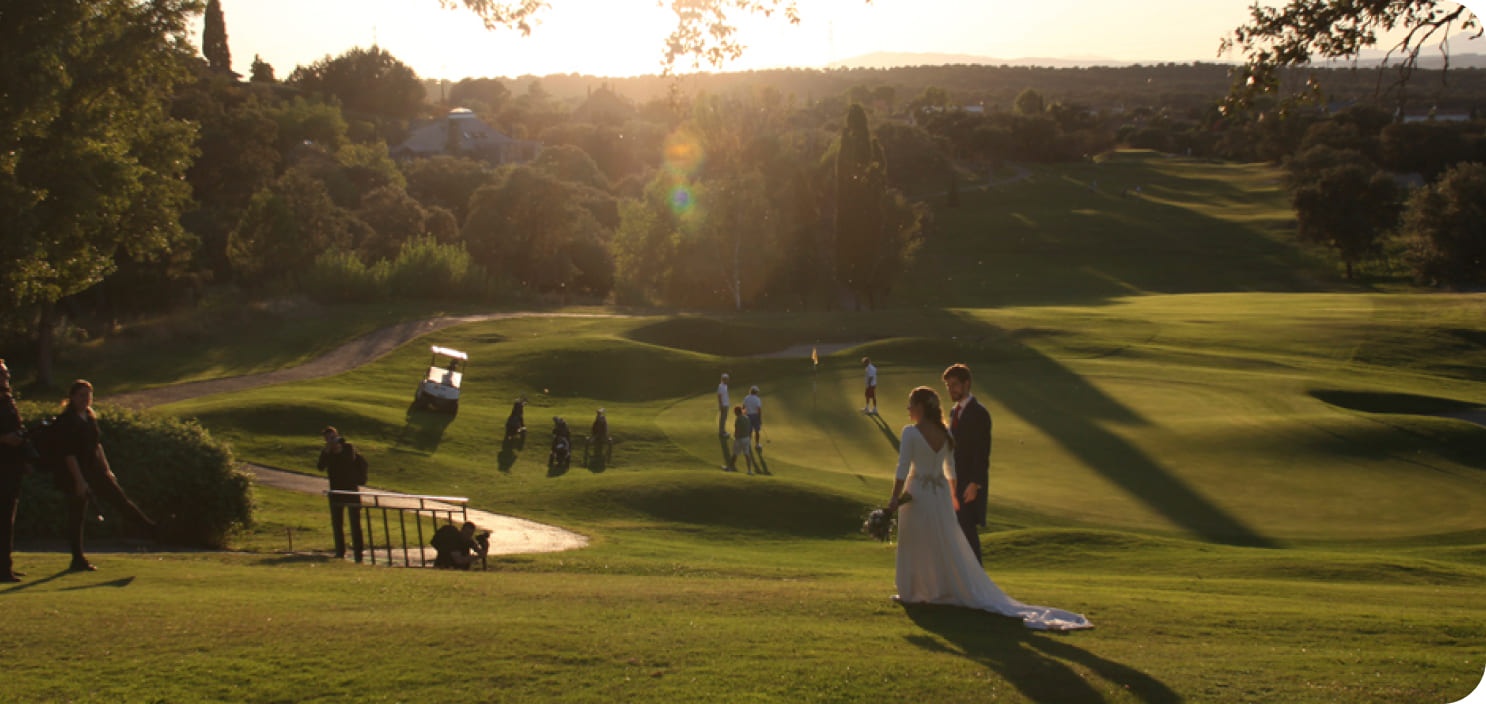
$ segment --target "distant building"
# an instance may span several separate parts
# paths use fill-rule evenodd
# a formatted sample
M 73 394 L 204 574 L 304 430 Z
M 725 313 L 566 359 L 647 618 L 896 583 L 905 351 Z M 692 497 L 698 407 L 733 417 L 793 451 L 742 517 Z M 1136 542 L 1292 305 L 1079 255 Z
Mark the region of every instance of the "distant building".
M 450 111 L 445 117 L 414 126 L 405 141 L 390 150 L 392 158 L 404 161 L 440 155 L 463 156 L 495 164 L 520 163 L 534 159 L 541 147 L 540 142 L 516 139 L 503 134 L 481 120 L 469 109 L 457 108 Z

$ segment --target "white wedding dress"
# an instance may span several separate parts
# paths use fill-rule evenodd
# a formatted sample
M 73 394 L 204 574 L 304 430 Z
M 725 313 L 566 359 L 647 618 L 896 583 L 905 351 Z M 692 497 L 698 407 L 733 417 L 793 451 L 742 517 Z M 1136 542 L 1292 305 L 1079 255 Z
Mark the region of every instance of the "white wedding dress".
M 953 453 L 948 443 L 936 453 L 915 426 L 909 425 L 902 430 L 897 478 L 905 481 L 904 491 L 912 495 L 911 501 L 898 508 L 898 544 L 896 554 L 896 583 L 899 601 L 908 604 L 920 603 L 961 606 L 1021 619 L 1028 628 L 1039 630 L 1074 630 L 1094 627 L 1083 615 L 1048 607 L 1023 604 L 1005 594 L 988 576 L 976 559 L 957 522 L 953 507 L 950 484 L 955 478 Z

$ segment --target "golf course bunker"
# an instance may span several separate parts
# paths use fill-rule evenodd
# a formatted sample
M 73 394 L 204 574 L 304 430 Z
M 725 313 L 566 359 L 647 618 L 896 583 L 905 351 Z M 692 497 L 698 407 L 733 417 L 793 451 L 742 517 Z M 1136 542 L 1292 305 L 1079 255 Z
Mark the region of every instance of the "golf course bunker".
M 1486 426 L 1486 408 L 1483 404 L 1444 398 L 1402 393 L 1337 390 L 1310 390 L 1311 396 L 1332 406 L 1365 413 L 1431 416 L 1455 418 Z

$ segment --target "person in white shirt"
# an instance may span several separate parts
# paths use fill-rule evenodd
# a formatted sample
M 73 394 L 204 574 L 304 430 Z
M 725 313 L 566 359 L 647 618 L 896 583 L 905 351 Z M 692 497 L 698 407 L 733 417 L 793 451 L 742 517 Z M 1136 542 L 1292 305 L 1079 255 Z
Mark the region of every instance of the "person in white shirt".
M 866 385 L 864 406 L 862 410 L 863 414 L 873 415 L 877 415 L 877 401 L 876 397 L 877 375 L 877 369 L 868 357 L 863 357 L 861 361 L 865 369 L 865 381 Z
M 759 386 L 753 385 L 742 403 L 746 414 L 750 420 L 755 449 L 761 450 L 761 417 L 762 401 L 759 395 Z
M 720 412 L 718 426 L 718 431 L 719 437 L 725 438 L 729 437 L 726 426 L 731 405 L 730 402 L 728 384 L 730 378 L 727 373 L 723 373 L 717 391 L 717 399 Z

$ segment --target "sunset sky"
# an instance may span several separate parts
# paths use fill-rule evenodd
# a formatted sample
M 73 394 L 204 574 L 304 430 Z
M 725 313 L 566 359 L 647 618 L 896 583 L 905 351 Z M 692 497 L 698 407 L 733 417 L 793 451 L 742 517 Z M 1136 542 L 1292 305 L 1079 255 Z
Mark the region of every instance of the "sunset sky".
M 877 51 L 982 55 L 1004 59 L 1029 57 L 1092 58 L 1142 62 L 1216 60 L 1219 39 L 1247 19 L 1250 0 L 1039 0 L 872 0 L 800 0 L 802 23 L 791 27 L 782 17 L 744 21 L 745 57 L 724 67 L 728 71 L 790 66 L 815 67 Z M 283 78 L 296 66 L 358 46 L 378 44 L 425 77 L 510 76 L 574 72 L 618 77 L 658 72 L 663 38 L 674 25 L 674 14 L 654 0 L 553 0 L 529 38 L 514 30 L 488 31 L 467 9 L 441 9 L 438 0 L 222 0 L 235 70 L 247 76 L 254 54 L 260 54 Z

